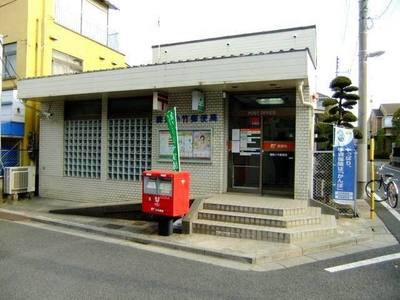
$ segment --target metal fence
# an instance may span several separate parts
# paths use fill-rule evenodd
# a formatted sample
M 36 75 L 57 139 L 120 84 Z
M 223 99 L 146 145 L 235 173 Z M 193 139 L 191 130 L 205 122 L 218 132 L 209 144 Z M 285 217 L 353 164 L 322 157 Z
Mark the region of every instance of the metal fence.
M 7 167 L 21 166 L 22 156 L 24 151 L 19 150 L 14 148 L 10 149 L 5 149 L 3 148 L 0 152 L 1 153 L 0 168 L 0 176 L 3 176 L 4 172 L 4 168 Z
M 328 204 L 331 202 L 332 188 L 332 175 L 333 151 L 315 151 L 314 154 L 314 159 L 313 182 L 313 198 L 323 203 Z
M 335 209 L 342 215 L 353 215 L 354 213 L 352 207 L 346 205 L 342 205 L 338 204 L 332 200 L 332 175 L 333 155 L 333 151 L 315 151 L 314 154 L 313 186 L 313 199 L 318 201 Z

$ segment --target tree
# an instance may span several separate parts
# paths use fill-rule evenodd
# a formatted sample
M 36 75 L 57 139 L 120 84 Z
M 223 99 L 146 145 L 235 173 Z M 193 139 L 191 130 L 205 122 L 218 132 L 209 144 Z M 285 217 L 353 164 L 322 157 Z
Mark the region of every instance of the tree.
M 398 109 L 397 109 L 393 115 L 392 121 L 393 129 L 394 140 L 396 144 L 397 147 L 400 147 L 400 108 Z
M 326 108 L 327 112 L 320 123 L 316 127 L 316 133 L 317 135 L 316 142 L 322 142 L 327 143 L 327 148 L 331 150 L 332 146 L 333 134 L 332 125 L 342 126 L 346 128 L 352 128 L 354 131 L 354 135 L 356 139 L 362 138 L 361 132 L 350 123 L 357 121 L 357 117 L 349 110 L 353 109 L 359 99 L 359 95 L 352 93 L 358 91 L 358 87 L 351 85 L 352 83 L 350 79 L 344 76 L 338 76 L 332 80 L 329 87 L 334 92 L 331 98 L 324 100 L 323 105 Z

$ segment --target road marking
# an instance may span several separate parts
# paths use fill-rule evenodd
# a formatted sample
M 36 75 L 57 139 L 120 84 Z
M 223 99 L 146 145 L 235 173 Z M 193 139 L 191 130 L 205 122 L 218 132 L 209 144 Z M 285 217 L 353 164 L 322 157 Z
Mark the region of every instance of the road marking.
M 392 260 L 399 259 L 400 259 L 400 253 L 394 253 L 396 254 L 392 254 L 374 258 L 364 260 L 352 263 L 337 266 L 329 268 L 326 268 L 325 270 L 332 273 L 341 271 L 360 267 L 379 263 Z
M 396 172 L 400 172 L 399 169 L 396 169 L 390 166 L 386 165 L 385 164 L 385 168 L 386 168 L 392 171 Z
M 381 201 L 383 202 L 380 202 L 397 220 L 400 221 L 400 216 L 399 212 L 396 211 L 396 210 L 386 203 L 386 201 Z M 379 195 L 375 194 L 376 199 L 378 200 L 382 200 L 382 199 Z

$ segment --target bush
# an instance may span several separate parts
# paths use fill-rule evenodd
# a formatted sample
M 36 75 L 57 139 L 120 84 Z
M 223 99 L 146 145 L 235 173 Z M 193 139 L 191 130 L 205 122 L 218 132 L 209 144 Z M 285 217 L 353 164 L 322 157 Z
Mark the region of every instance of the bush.
M 381 152 L 379 153 L 375 153 L 375 154 L 374 158 L 377 159 L 389 159 L 390 153 L 386 152 Z

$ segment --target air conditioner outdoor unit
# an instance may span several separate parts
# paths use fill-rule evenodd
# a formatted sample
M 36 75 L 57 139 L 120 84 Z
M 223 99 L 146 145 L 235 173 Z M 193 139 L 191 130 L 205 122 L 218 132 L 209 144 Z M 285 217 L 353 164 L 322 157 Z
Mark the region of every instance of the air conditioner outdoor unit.
M 35 175 L 36 171 L 35 166 L 29 166 L 25 167 L 4 167 L 4 194 L 18 195 L 20 193 L 30 193 L 35 191 Z

